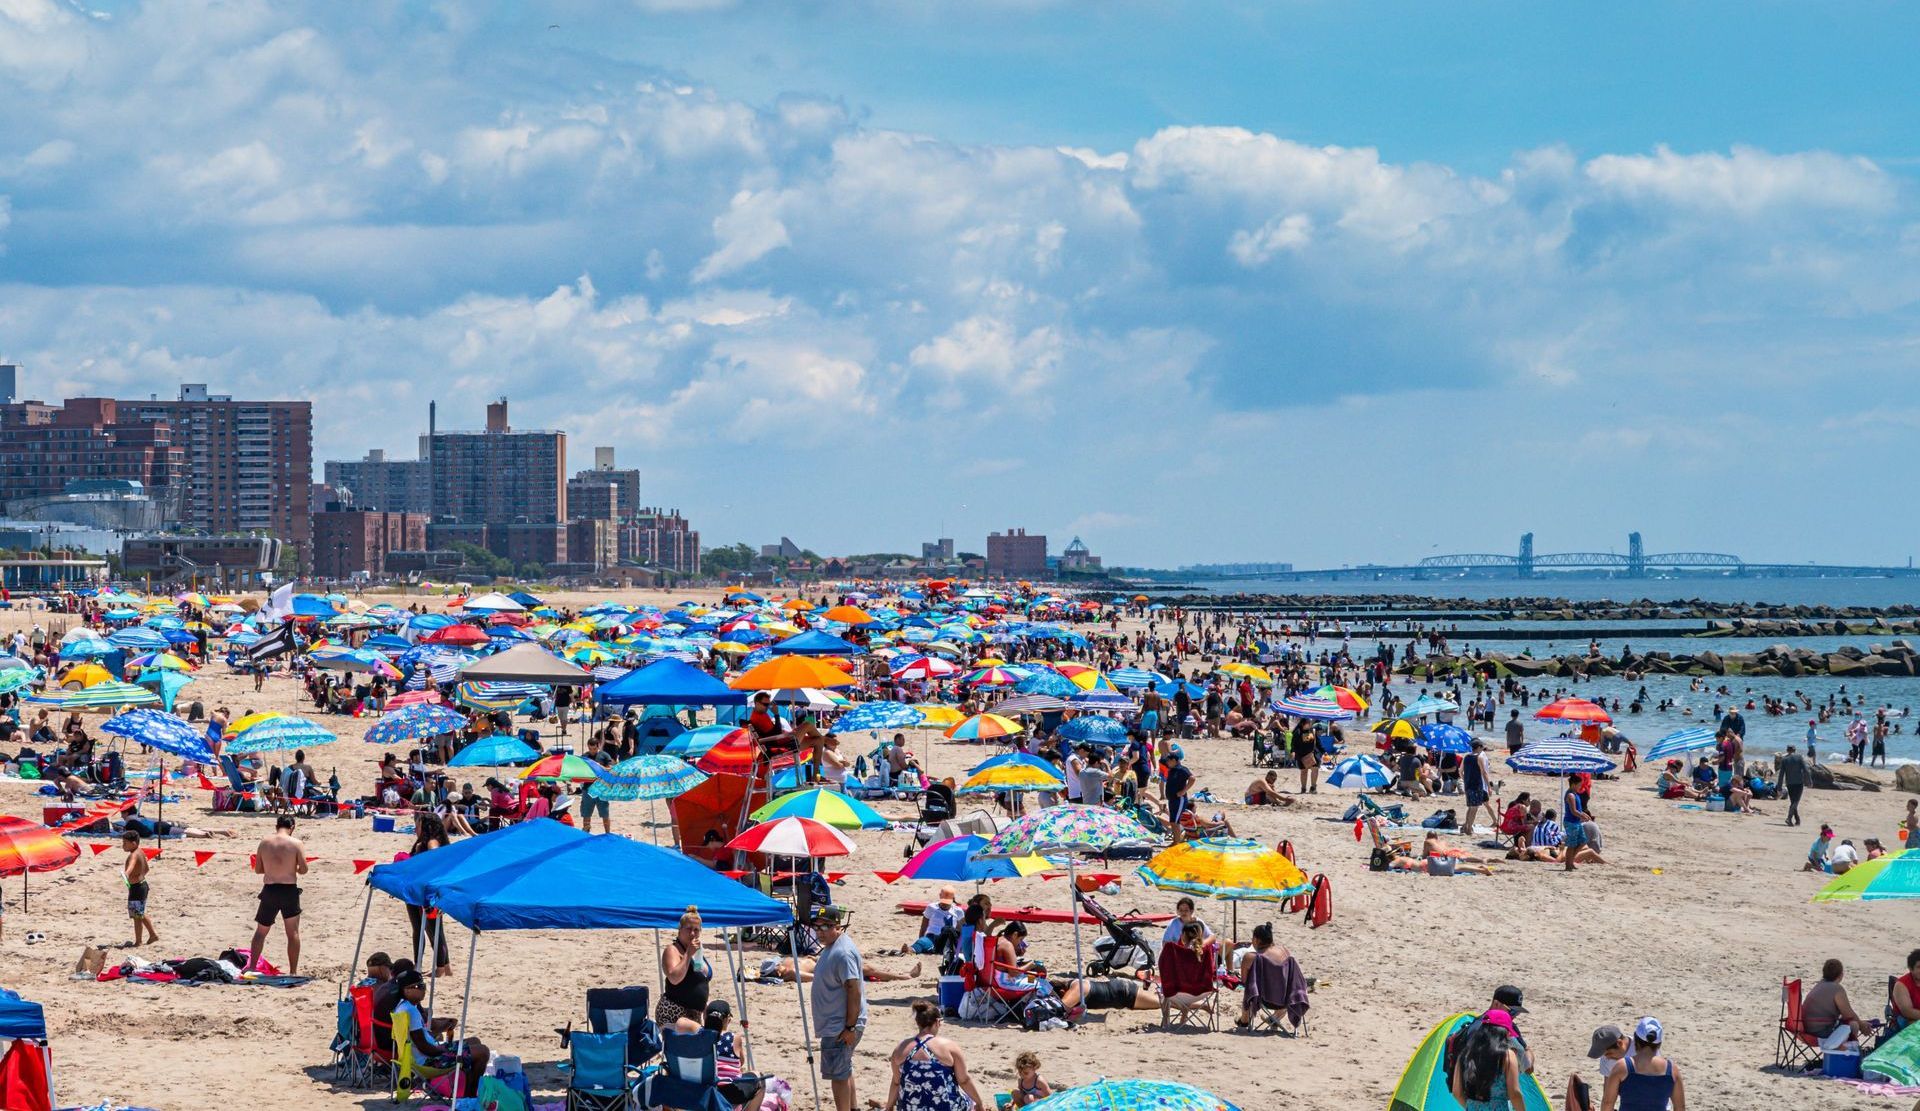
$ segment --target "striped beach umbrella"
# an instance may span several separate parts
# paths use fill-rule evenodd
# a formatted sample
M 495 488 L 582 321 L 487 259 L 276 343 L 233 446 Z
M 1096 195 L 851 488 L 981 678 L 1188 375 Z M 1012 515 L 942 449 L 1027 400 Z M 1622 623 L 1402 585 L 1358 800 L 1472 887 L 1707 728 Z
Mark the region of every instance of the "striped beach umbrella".
M 1349 720 L 1356 716 L 1355 712 L 1341 707 L 1331 700 L 1305 693 L 1288 695 L 1275 700 L 1270 704 L 1275 711 L 1293 717 L 1323 721 L 1340 721 Z
M 738 835 L 724 845 L 725 849 L 796 858 L 816 858 L 848 855 L 856 851 L 854 843 L 839 831 L 821 822 L 802 817 L 786 817 L 754 826 Z
M 520 778 L 526 780 L 588 782 L 601 778 L 602 770 L 599 765 L 572 754 L 553 753 L 542 757 L 524 771 Z
M 491 710 L 514 710 L 530 700 L 543 697 L 546 692 L 544 687 L 536 684 L 519 682 L 466 681 L 459 684 L 456 690 L 456 701 L 470 707 Z
M 768 802 L 750 814 L 755 821 L 768 822 L 787 817 L 807 818 L 843 830 L 888 828 L 892 823 L 863 802 L 840 792 L 822 788 L 813 788 L 783 795 Z
M 54 692 L 28 696 L 26 700 L 29 704 L 50 706 L 65 711 L 114 713 L 124 709 L 142 706 L 158 706 L 163 701 L 158 694 L 138 685 L 115 681 L 110 681 L 76 691 Z
M 1326 782 L 1329 786 L 1339 788 L 1356 788 L 1364 790 L 1375 790 L 1384 788 L 1390 784 L 1394 777 L 1381 763 L 1367 755 L 1352 755 L 1338 762 L 1326 777 Z
M 1134 667 L 1126 667 L 1107 672 L 1106 677 L 1113 686 L 1122 689 L 1138 689 L 1153 686 L 1167 681 L 1167 677 L 1155 671 Z
M 891 670 L 891 677 L 898 681 L 937 680 L 951 678 L 960 673 L 960 667 L 948 661 L 934 656 L 919 656 Z
M 662 754 L 689 760 L 698 760 L 715 747 L 724 743 L 736 746 L 743 745 L 751 746 L 752 734 L 744 728 L 726 723 L 716 723 L 685 731 L 675 736 L 662 747 Z
M 974 715 L 949 727 L 943 734 L 950 739 L 972 741 L 995 740 L 1016 735 L 1026 730 L 1019 722 L 991 713 L 983 713 Z
M 1717 739 L 1716 730 L 1705 726 L 1691 726 L 1671 733 L 1661 738 L 1648 750 L 1645 759 L 1650 761 L 1661 760 L 1695 750 L 1713 747 Z
M 1592 745 L 1577 738 L 1565 737 L 1544 738 L 1530 743 L 1505 761 L 1514 771 L 1532 774 L 1566 774 L 1580 772 L 1592 773 L 1612 771 L 1617 765 Z
M 1026 792 L 1061 791 L 1065 788 L 1064 779 L 1057 775 L 1028 764 L 1003 764 L 985 768 L 974 773 L 957 789 L 956 794 L 980 794 Z
M 1026 677 L 1026 673 L 1001 666 L 990 666 L 980 668 L 967 674 L 960 682 L 971 686 L 994 687 L 1013 686 Z
M 1312 692 L 1315 696 L 1329 700 L 1344 709 L 1353 711 L 1357 714 L 1365 712 L 1369 707 L 1368 701 L 1357 692 L 1347 687 L 1330 684 L 1325 684 Z
M 1861 901 L 1876 901 L 1920 898 L 1920 849 L 1906 849 L 1855 865 L 1844 874 L 1836 877 L 1819 890 L 1812 899 L 1816 902 Z
M 706 780 L 708 776 L 678 757 L 661 754 L 647 754 L 621 761 L 605 771 L 600 778 L 587 788 L 587 793 L 593 797 L 610 801 L 651 801 L 675 798 Z

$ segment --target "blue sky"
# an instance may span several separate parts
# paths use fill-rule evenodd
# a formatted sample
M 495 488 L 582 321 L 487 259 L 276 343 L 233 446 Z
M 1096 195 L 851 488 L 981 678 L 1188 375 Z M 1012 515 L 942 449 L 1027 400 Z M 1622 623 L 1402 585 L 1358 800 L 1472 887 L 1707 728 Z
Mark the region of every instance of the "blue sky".
M 1527 530 L 1545 550 L 1615 549 L 1637 528 L 1653 550 L 1728 549 L 1752 558 L 1904 562 L 1920 540 L 1894 489 L 1920 427 L 1916 76 L 1906 57 L 1920 14 L 1902 5 L 1658 5 L 1420 4 L 661 0 L 480 4 L 0 1 L 0 358 L 21 362 L 29 395 L 170 392 L 184 378 L 240 394 L 312 397 L 319 459 L 410 449 L 434 398 L 446 424 L 478 424 L 486 398 L 510 395 L 516 424 L 568 428 L 577 461 L 605 442 L 642 470 L 647 500 L 682 507 L 713 543 L 790 536 L 826 552 L 907 548 L 942 531 L 977 549 L 987 529 L 1025 525 L 1133 564 L 1254 559 L 1320 564 L 1510 547 Z

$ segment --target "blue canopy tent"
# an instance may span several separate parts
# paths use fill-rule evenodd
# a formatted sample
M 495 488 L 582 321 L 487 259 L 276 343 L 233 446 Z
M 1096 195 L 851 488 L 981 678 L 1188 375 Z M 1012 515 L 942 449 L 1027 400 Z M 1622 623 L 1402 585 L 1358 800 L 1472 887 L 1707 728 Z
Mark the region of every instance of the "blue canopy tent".
M 772 646 L 773 654 L 788 654 L 834 656 L 853 656 L 861 653 L 862 649 L 839 637 L 815 629 L 789 637 Z
M 588 929 L 675 928 L 689 905 L 697 906 L 704 924 L 726 927 L 789 924 L 793 916 L 788 906 L 717 873 L 677 851 L 656 847 L 616 835 L 588 836 L 569 829 L 557 848 L 550 846 L 535 859 L 517 855 L 533 840 L 552 836 L 547 832 L 523 834 L 503 848 L 470 849 L 463 861 L 445 869 L 435 866 L 431 858 L 468 844 L 501 838 L 519 827 L 429 852 L 411 889 L 422 894 L 439 913 L 469 927 L 471 937 L 459 1036 L 464 1040 L 478 938 L 482 932 L 522 929 Z M 746 1013 L 742 977 L 734 970 L 740 1014 Z M 806 1026 L 804 990 L 799 984 L 803 1022 Z M 521 826 L 558 825 L 536 819 Z M 453 1091 L 460 1091 L 461 1079 L 456 1071 Z M 731 963 L 736 953 L 730 941 L 727 955 Z
M 59 1102 L 54 1099 L 52 1060 L 43 1008 L 41 1004 L 23 999 L 18 993 L 0 987 L 0 1041 L 27 1039 L 40 1043 L 47 1079 L 47 1097 L 49 1105 L 59 1107 Z
M 681 706 L 704 705 L 745 705 L 746 694 L 728 687 L 721 681 L 693 666 L 677 659 L 665 658 L 655 661 L 599 688 L 595 693 L 595 701 L 604 705 L 660 704 Z

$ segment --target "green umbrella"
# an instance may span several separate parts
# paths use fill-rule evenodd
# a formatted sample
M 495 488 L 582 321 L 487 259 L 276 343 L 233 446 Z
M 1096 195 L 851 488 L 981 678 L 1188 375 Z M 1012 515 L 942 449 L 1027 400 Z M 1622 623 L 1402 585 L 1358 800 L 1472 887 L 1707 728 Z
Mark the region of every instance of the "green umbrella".
M 1907 849 L 1858 864 L 1825 885 L 1812 899 L 1816 902 L 1863 900 L 1868 901 L 1920 898 L 1920 849 Z
M 1462 1111 L 1462 1104 L 1452 1096 L 1444 1066 L 1446 1040 L 1456 1031 L 1471 1023 L 1476 1016 L 1463 1013 L 1448 1018 L 1432 1030 L 1421 1042 L 1394 1091 L 1388 1111 Z M 1550 1111 L 1550 1106 L 1536 1079 L 1528 1073 L 1520 1078 L 1525 1107 L 1513 1111 Z

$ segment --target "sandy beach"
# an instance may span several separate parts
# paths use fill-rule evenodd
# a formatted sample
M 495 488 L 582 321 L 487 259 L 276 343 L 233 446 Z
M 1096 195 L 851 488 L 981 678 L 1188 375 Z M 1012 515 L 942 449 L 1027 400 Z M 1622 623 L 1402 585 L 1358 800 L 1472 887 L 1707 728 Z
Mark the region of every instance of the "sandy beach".
M 1239 907 L 1241 932 L 1266 919 L 1317 982 L 1306 1038 L 1160 1031 L 1157 1013 L 1102 1012 L 1072 1031 L 1032 1034 L 951 1023 L 985 1092 L 1007 1090 L 1017 1050 L 1037 1050 L 1050 1080 L 1071 1085 L 1105 1075 L 1183 1078 L 1249 1108 L 1381 1109 L 1419 1039 L 1446 1014 L 1484 1007 L 1496 984 L 1521 985 L 1529 1011 L 1521 1022 L 1555 1106 L 1570 1071 L 1592 1072 L 1584 1051 L 1596 1025 L 1659 1016 L 1696 1108 L 1910 1106 L 1913 1098 L 1873 1098 L 1828 1082 L 1770 1073 L 1782 976 L 1816 978 L 1823 958 L 1845 961 L 1856 1006 L 1877 1017 L 1885 982 L 1915 943 L 1913 908 L 1904 904 L 1810 904 L 1824 878 L 1798 870 L 1814 828 L 1827 821 L 1844 837 L 1893 839 L 1906 796 L 1884 793 L 1810 792 L 1803 829 L 1783 826 L 1784 803 L 1760 802 L 1764 817 L 1683 810 L 1652 795 L 1650 769 L 1596 786 L 1608 863 L 1569 874 L 1550 864 L 1496 864 L 1493 877 L 1373 874 L 1343 814 L 1354 793 L 1324 787 L 1291 809 L 1252 810 L 1235 802 L 1255 773 L 1245 741 L 1186 741 L 1189 763 L 1242 835 L 1270 844 L 1291 838 L 1304 869 L 1333 881 L 1334 921 L 1317 931 L 1259 904 Z M 0 982 L 48 1006 L 60 1099 L 188 1110 L 214 1107 L 244 1091 L 248 1103 L 319 1108 L 378 1107 L 385 1095 L 333 1086 L 328 1053 L 337 987 L 348 975 L 366 887 L 354 860 L 390 861 L 411 839 L 346 818 L 301 821 L 298 833 L 316 859 L 305 882 L 303 988 L 181 987 L 70 981 L 75 956 L 89 943 L 113 948 L 128 938 L 118 843 L 55 874 L 32 876 L 30 907 L 20 908 L 21 880 L 8 879 Z M 585 988 L 656 981 L 654 937 L 648 932 L 506 933 L 482 937 L 472 983 L 471 1026 L 496 1052 L 521 1056 L 539 1085 L 561 1053 L 554 1028 L 582 1020 Z M 162 940 L 145 957 L 207 956 L 248 941 L 257 883 L 246 858 L 270 817 L 209 814 L 207 793 L 195 790 L 167 816 L 236 835 L 231 839 L 169 841 L 153 868 L 150 910 Z M 851 933 L 875 966 L 903 972 L 912 960 L 870 954 L 912 938 L 914 921 L 891 912 L 897 900 L 931 897 L 937 884 L 884 884 L 872 872 L 899 866 L 909 833 L 863 832 L 834 899 L 857 909 Z M 745 988 L 759 1068 L 792 1082 L 799 1106 L 811 1104 L 792 985 Z M 935 990 L 932 963 L 919 983 L 872 984 L 873 1021 L 855 1064 L 862 1101 L 886 1096 L 888 1054 L 911 1027 L 907 1004 Z M 256 695 L 250 679 L 215 661 L 180 698 L 233 709 L 310 713 L 297 681 L 280 672 Z M 350 794 L 366 790 L 383 750 L 361 741 L 372 720 L 319 716 L 340 739 L 308 754 L 322 779 L 335 770 Z M 918 729 L 910 735 L 935 774 L 959 774 L 986 753 Z M 1066 883 L 1032 878 L 994 884 L 996 904 L 1066 907 Z M 403 907 L 376 896 L 366 946 L 400 955 L 408 948 Z M 555 605 L 718 598 L 714 591 L 665 595 L 627 592 L 545 595 Z M 1141 885 L 1122 863 L 1123 891 L 1108 906 L 1166 912 L 1174 898 Z M 1070 928 L 1036 926 L 1032 948 L 1058 970 L 1073 963 Z M 0 782 L 0 811 L 38 818 L 42 800 L 28 783 Z M 456 977 L 438 986 L 437 1013 L 458 1014 L 465 936 L 454 944 Z M 614 804 L 614 830 L 645 839 L 646 804 Z M 17 611 L 0 614 L 0 631 L 42 622 L 55 629 L 72 618 Z M 1509 776 L 1505 792 L 1554 790 L 1553 779 Z M 1228 908 L 1203 904 L 1202 917 L 1224 930 Z M 280 961 L 285 949 L 277 931 L 266 954 Z M 882 813 L 908 818 L 908 804 L 888 803 Z M 734 996 L 723 971 L 715 995 Z M 196 868 L 195 849 L 217 854 Z

